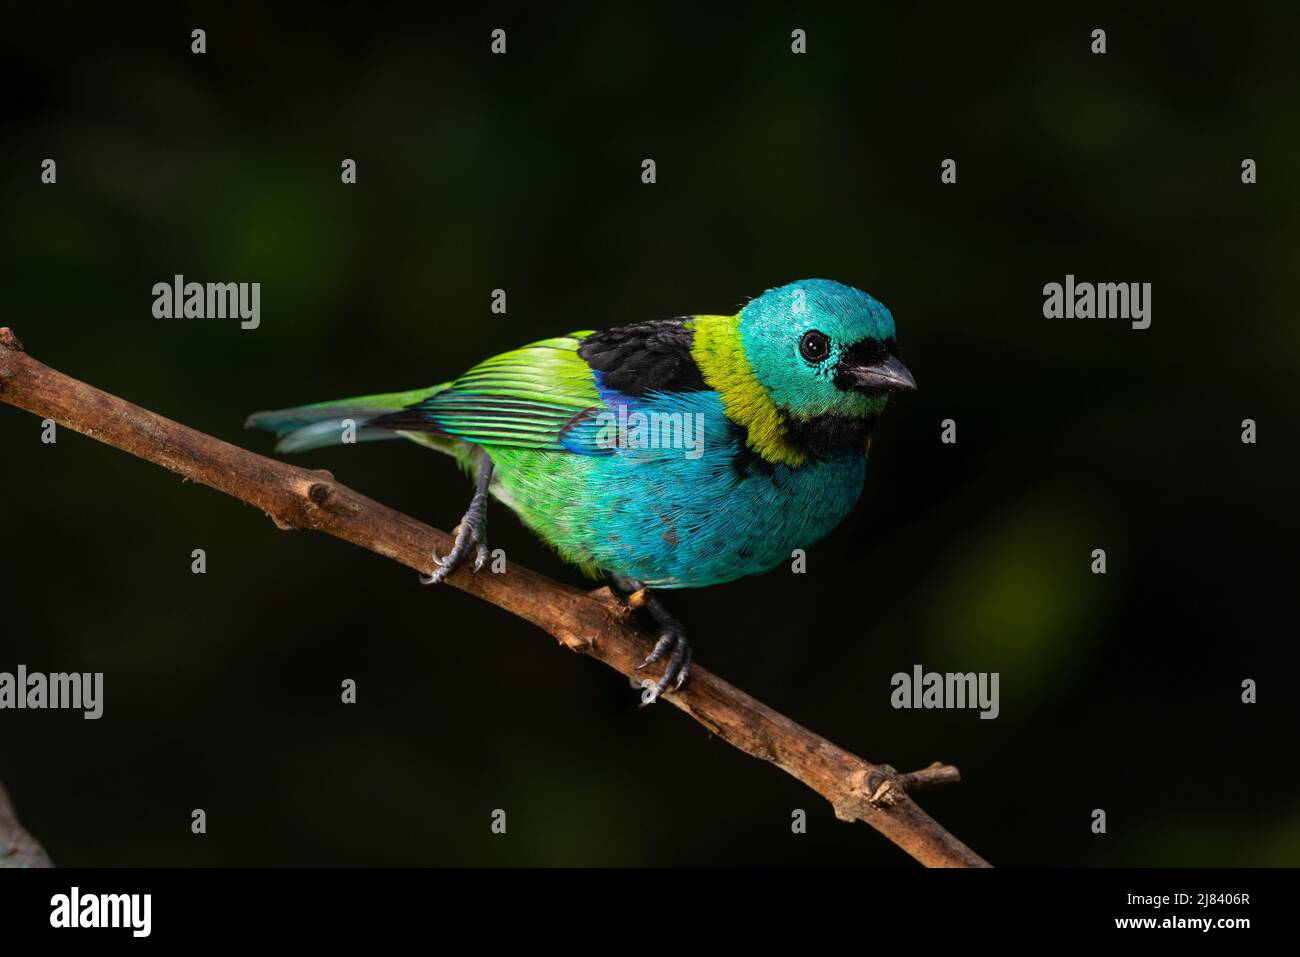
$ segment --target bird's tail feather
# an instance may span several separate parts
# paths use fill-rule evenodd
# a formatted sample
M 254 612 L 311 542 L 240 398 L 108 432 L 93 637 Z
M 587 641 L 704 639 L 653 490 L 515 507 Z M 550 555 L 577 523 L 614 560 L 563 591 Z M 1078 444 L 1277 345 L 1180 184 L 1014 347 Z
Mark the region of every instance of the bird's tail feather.
M 371 420 L 419 402 L 445 389 L 446 384 L 429 388 L 344 399 L 279 410 L 256 413 L 248 417 L 245 426 L 275 433 L 279 439 L 274 451 L 281 453 L 291 453 L 352 442 L 380 441 L 402 437 L 400 433 L 389 428 L 367 427 Z

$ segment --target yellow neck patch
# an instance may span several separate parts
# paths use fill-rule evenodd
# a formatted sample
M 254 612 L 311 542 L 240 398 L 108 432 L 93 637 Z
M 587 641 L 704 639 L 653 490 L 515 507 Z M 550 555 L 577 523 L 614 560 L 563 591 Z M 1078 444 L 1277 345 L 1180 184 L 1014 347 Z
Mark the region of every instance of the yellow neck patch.
M 807 455 L 789 442 L 785 417 L 759 382 L 743 351 L 739 328 L 740 316 L 695 316 L 686 323 L 693 332 L 692 354 L 706 384 L 719 393 L 729 419 L 747 429 L 749 447 L 769 463 L 798 467 L 807 460 Z

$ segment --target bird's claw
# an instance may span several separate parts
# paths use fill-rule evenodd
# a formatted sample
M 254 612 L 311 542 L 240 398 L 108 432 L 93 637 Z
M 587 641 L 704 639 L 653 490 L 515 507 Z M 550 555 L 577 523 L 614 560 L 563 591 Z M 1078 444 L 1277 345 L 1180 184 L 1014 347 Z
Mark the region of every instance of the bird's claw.
M 638 666 L 637 671 L 642 670 L 667 656 L 668 660 L 661 678 L 657 684 L 643 695 L 642 707 L 652 704 L 667 691 L 671 684 L 673 692 L 679 690 L 689 677 L 692 658 L 692 651 L 683 633 L 675 628 L 670 628 L 662 633 L 650 655 Z
M 453 547 L 446 556 L 440 556 L 434 551 L 432 558 L 435 567 L 431 575 L 420 575 L 420 583 L 426 585 L 440 584 L 473 555 L 472 573 L 477 573 L 487 561 L 489 553 L 484 526 L 485 522 L 467 515 L 455 528 Z

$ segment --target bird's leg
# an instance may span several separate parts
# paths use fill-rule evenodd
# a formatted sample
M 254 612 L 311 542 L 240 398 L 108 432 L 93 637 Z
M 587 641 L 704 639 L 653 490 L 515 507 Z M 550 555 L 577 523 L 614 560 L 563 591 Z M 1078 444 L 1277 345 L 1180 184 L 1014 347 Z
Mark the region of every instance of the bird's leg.
M 454 531 L 454 544 L 450 552 L 444 557 L 439 557 L 436 552 L 432 556 L 435 567 L 432 575 L 420 576 L 421 583 L 426 585 L 441 583 L 474 552 L 473 572 L 477 573 L 485 564 L 489 556 L 486 532 L 488 491 L 494 472 L 494 463 L 486 451 L 480 448 L 477 453 L 475 491 L 468 508 Z
M 654 702 L 672 686 L 673 691 L 679 690 L 689 677 L 692 658 L 692 652 L 681 624 L 664 606 L 660 600 L 641 582 L 617 574 L 613 576 L 614 588 L 632 609 L 643 609 L 651 615 L 659 629 L 659 638 L 653 650 L 636 670 L 641 670 L 668 656 L 668 660 L 661 678 L 643 702 L 643 706 Z

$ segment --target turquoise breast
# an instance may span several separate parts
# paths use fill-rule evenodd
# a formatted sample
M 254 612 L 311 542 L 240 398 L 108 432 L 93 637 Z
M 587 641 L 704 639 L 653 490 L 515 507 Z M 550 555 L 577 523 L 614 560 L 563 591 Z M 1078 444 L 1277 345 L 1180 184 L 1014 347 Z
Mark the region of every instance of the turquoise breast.
M 793 549 L 809 547 L 838 525 L 860 497 L 865 475 L 865 450 L 850 450 L 796 467 L 769 464 L 744 447 L 744 432 L 727 419 L 717 392 L 652 396 L 637 403 L 649 422 L 669 423 L 657 447 L 620 447 L 607 456 L 506 452 L 504 457 L 552 455 L 547 469 L 502 467 L 499 495 L 568 559 L 622 574 L 658 588 L 704 587 L 767 571 L 791 560 Z

